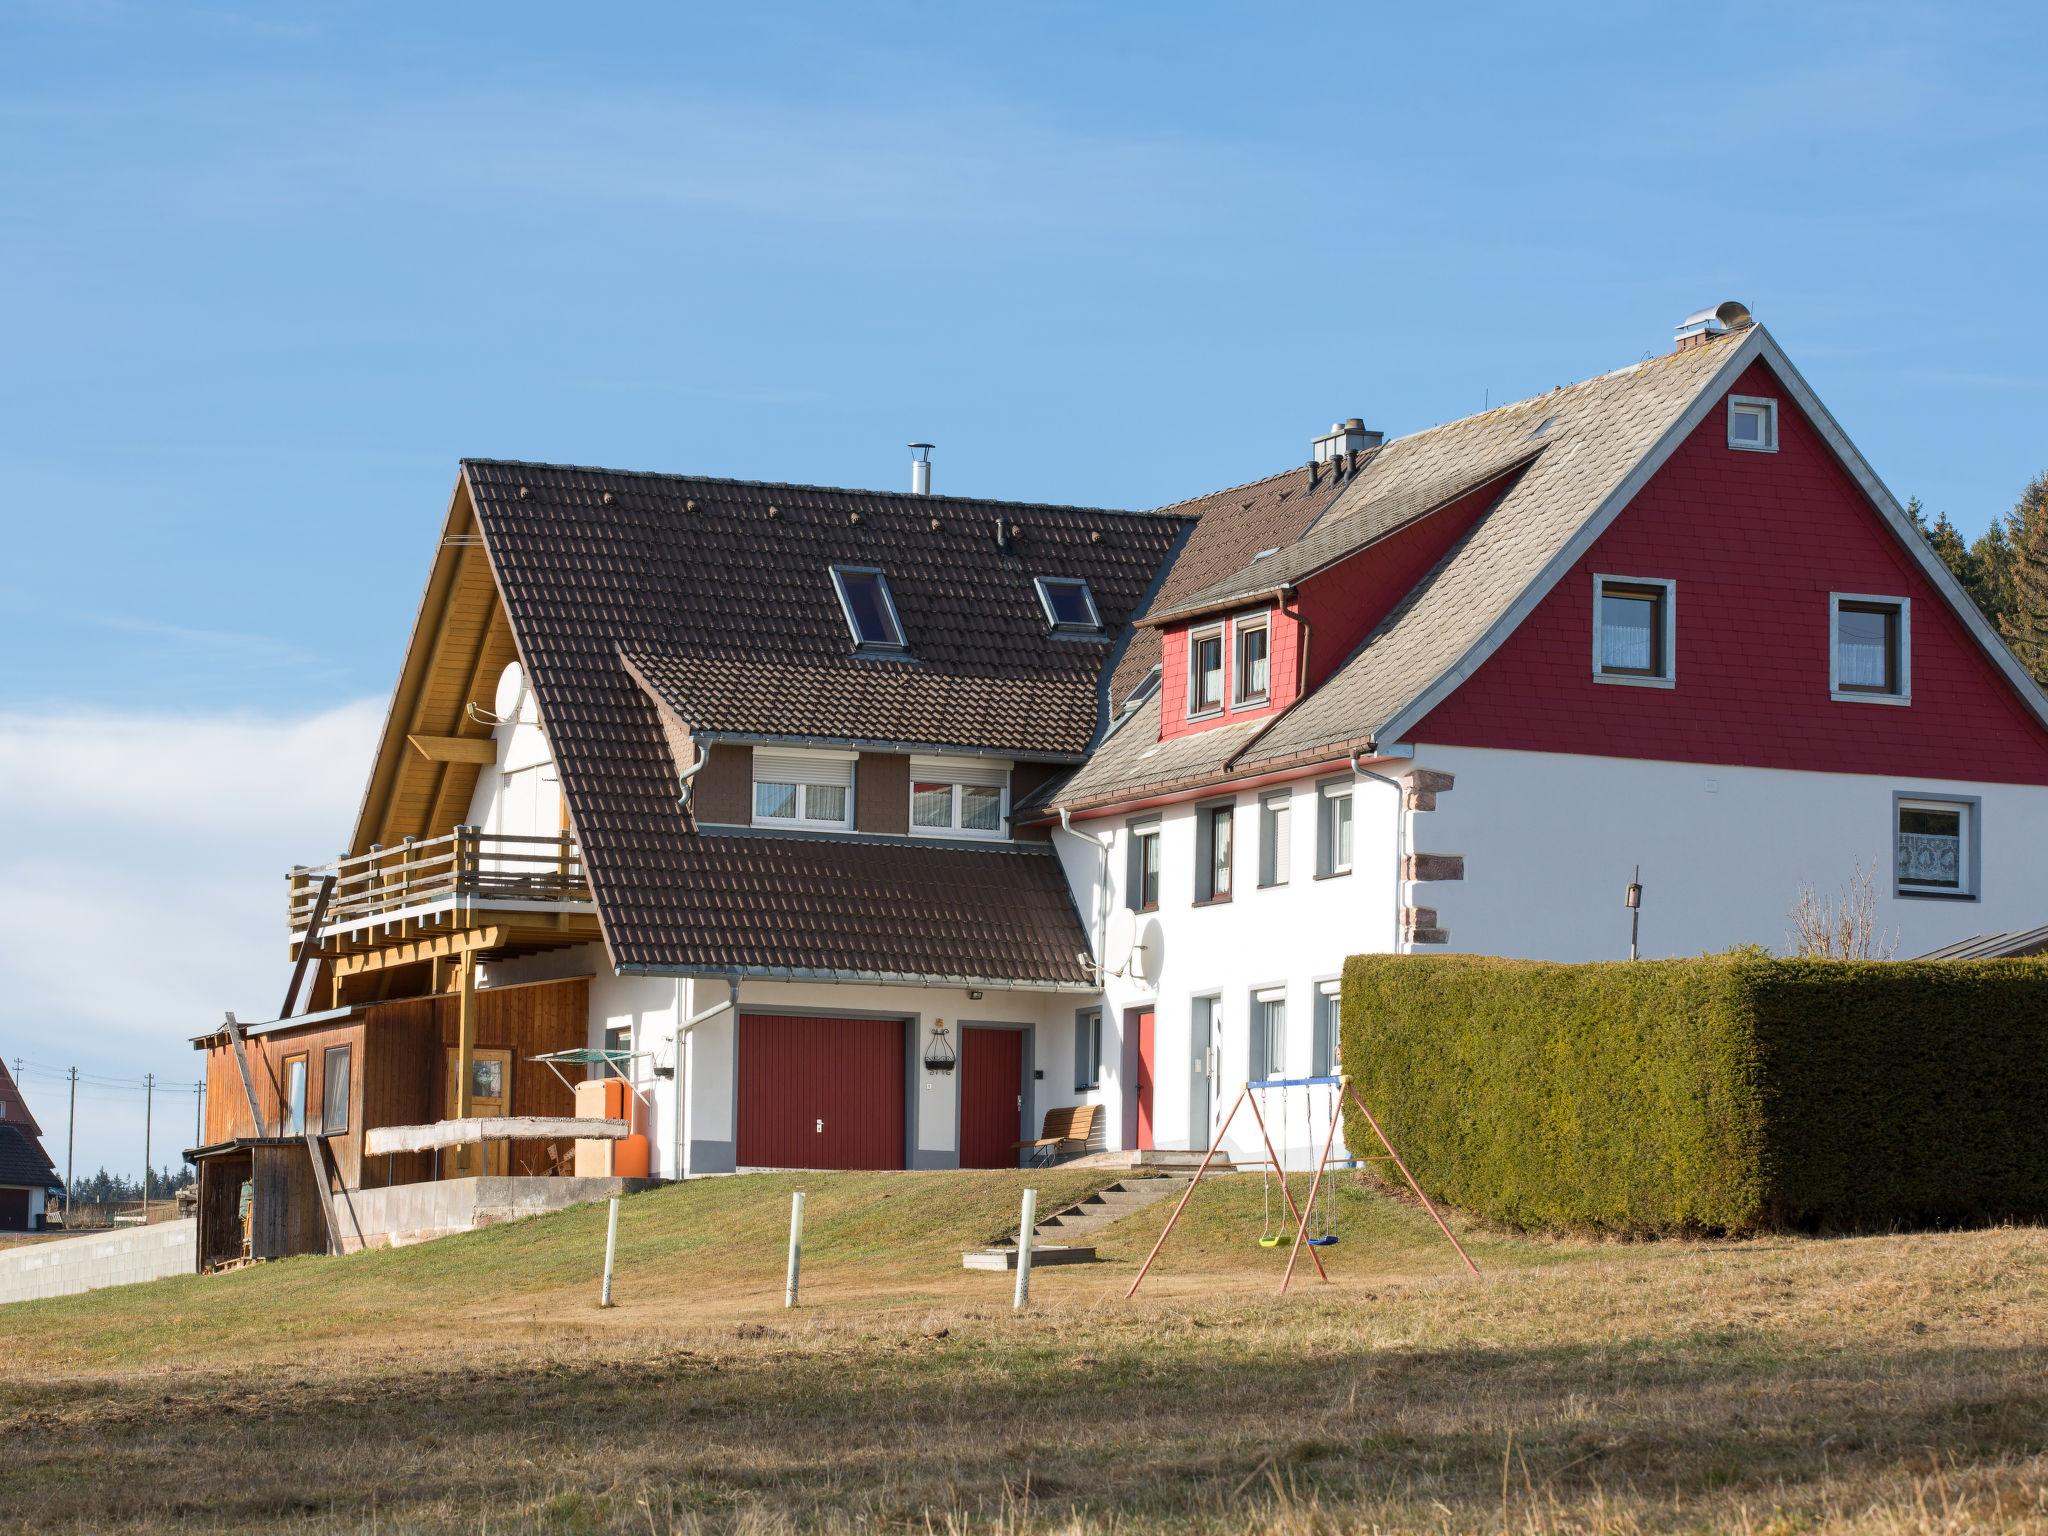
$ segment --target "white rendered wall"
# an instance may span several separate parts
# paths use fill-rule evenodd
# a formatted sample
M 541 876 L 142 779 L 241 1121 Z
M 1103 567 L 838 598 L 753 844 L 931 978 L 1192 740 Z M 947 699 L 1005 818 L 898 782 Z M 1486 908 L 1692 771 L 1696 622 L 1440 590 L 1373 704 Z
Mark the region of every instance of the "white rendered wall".
M 1249 1023 L 1254 992 L 1280 986 L 1286 990 L 1286 1073 L 1310 1075 L 1317 982 L 1338 977 L 1347 955 L 1394 949 L 1397 934 L 1396 831 L 1409 814 L 1400 811 L 1398 790 L 1365 777 L 1355 780 L 1352 874 L 1316 879 L 1318 786 L 1326 777 L 1290 785 L 1290 878 L 1285 885 L 1260 889 L 1259 795 L 1235 795 L 1233 896 L 1227 903 L 1195 905 L 1196 805 L 1163 808 L 1159 910 L 1139 919 L 1140 936 L 1156 931 L 1157 957 L 1146 974 L 1104 979 L 1104 1101 L 1108 1109 L 1110 1146 L 1135 1147 L 1135 1040 L 1126 1026 L 1133 1009 L 1154 1010 L 1153 1146 L 1164 1149 L 1204 1149 L 1251 1073 Z M 1123 905 L 1128 862 L 1127 821 L 1120 818 L 1075 822 L 1072 833 L 1054 834 L 1077 902 L 1099 955 L 1104 911 Z M 1325 1089 L 1289 1093 L 1264 1093 L 1260 1104 L 1274 1124 L 1276 1148 L 1290 1168 L 1310 1165 L 1328 1127 Z M 1195 998 L 1211 995 L 1221 998 L 1213 1039 L 1219 1055 L 1207 1124 L 1194 1124 L 1191 1023 Z M 1265 1159 L 1255 1123 L 1241 1110 L 1223 1146 L 1237 1162 Z M 1109 842 L 1107 860 L 1087 846 Z
M 1942 780 L 1912 775 L 1847 775 L 1467 748 L 1416 747 L 1415 765 L 1456 774 L 1455 788 L 1439 794 L 1437 810 L 1412 817 L 1422 851 L 1464 855 L 1465 879 L 1411 886 L 1411 900 L 1437 908 L 1450 950 L 1568 961 L 1626 959 L 1629 929 L 1623 894 L 1636 864 L 1643 870 L 1642 954 L 1684 957 L 1752 943 L 1783 953 L 1799 886 L 1809 882 L 1821 896 L 1838 895 L 1860 863 L 1875 875 L 1879 927 L 1903 959 L 1980 932 L 2035 927 L 2048 920 L 2048 788 Z M 1893 795 L 1904 790 L 1982 798 L 1980 900 L 1901 897 L 1893 894 Z

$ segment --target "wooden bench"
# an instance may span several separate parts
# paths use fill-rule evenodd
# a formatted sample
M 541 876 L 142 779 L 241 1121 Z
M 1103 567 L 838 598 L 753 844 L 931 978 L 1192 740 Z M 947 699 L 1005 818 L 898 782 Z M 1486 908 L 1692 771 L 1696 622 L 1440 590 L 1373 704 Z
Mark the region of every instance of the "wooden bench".
M 1092 1103 L 1047 1111 L 1039 1139 L 1013 1143 L 1013 1149 L 1027 1151 L 1033 1160 L 1042 1166 L 1051 1164 L 1071 1145 L 1077 1154 L 1087 1150 L 1100 1106 Z

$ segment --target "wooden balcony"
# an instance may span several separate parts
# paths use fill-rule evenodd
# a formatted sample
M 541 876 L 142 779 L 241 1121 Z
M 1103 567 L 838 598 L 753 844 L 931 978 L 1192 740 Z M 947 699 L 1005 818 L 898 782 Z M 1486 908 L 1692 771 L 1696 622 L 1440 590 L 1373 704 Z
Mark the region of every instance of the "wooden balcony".
M 538 836 L 490 833 L 464 825 L 438 838 L 412 838 L 318 867 L 295 867 L 288 877 L 288 921 L 294 952 L 310 942 L 315 957 L 334 962 L 340 974 L 472 952 L 505 955 L 586 942 L 598 937 L 594 901 L 573 835 Z M 325 877 L 335 882 L 317 933 L 308 934 Z

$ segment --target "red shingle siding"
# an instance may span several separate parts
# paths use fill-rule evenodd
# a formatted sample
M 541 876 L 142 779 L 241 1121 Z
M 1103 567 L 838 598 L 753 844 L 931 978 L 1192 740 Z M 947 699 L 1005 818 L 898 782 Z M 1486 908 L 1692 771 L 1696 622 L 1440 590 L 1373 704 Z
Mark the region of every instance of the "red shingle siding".
M 2048 783 L 2048 735 L 1913 561 L 1766 366 L 1758 362 L 1731 391 L 1779 401 L 1779 451 L 1761 454 L 1728 448 L 1726 404 L 1718 404 L 1606 532 L 1475 675 L 1409 733 L 1420 742 L 1839 772 L 1877 773 L 2029 784 Z M 1676 688 L 1615 687 L 1592 680 L 1593 579 L 1596 573 L 1673 579 L 1676 586 Z M 1829 592 L 1910 597 L 1912 703 L 1906 707 L 1831 701 L 1829 694 Z
M 1167 627 L 1160 632 L 1163 638 L 1161 738 L 1165 739 L 1271 715 L 1293 703 L 1298 694 L 1299 667 L 1298 624 L 1293 618 L 1274 609 L 1250 608 L 1233 617 L 1251 618 L 1265 612 L 1269 619 L 1269 699 L 1260 705 L 1229 707 L 1236 685 L 1235 645 L 1230 620 L 1211 617 Z M 1188 636 L 1191 630 L 1211 627 L 1221 622 L 1224 636 L 1224 711 L 1195 720 L 1188 719 Z
M 1295 605 L 1310 625 L 1309 689 L 1318 688 L 1503 493 L 1498 479 L 1475 490 L 1303 582 Z

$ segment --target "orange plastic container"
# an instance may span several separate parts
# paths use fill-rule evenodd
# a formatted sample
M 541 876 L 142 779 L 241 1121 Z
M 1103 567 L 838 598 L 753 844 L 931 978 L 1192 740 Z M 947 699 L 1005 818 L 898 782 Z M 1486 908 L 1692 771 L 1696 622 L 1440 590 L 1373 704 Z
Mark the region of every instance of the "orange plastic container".
M 612 1171 L 615 1176 L 626 1178 L 644 1178 L 650 1175 L 650 1145 L 646 1135 L 634 1134 L 612 1143 L 614 1150 Z
M 628 1085 L 624 1080 L 616 1078 L 589 1079 L 574 1086 L 575 1115 L 579 1118 L 601 1118 L 624 1119 L 629 1118 Z

